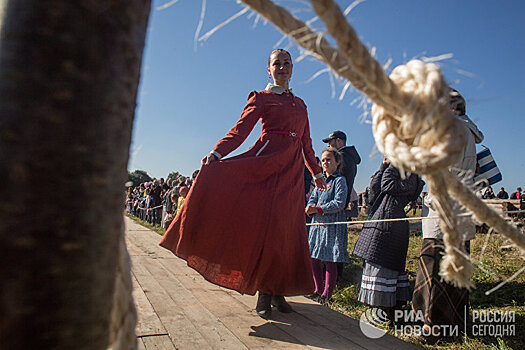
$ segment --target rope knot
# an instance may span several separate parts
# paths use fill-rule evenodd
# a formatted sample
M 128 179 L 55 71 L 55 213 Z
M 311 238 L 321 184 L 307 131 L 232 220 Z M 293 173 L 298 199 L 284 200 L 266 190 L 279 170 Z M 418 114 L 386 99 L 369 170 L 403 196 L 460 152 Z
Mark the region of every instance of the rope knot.
M 406 64 L 398 66 L 392 71 L 390 78 L 406 98 L 402 101 L 398 101 L 396 111 L 389 111 L 385 107 L 375 104 L 372 108 L 374 138 L 379 149 L 397 168 L 421 174 L 428 174 L 448 167 L 458 161 L 466 143 L 463 128 L 449 110 L 449 88 L 438 66 L 434 64 L 427 64 L 418 60 L 412 60 Z

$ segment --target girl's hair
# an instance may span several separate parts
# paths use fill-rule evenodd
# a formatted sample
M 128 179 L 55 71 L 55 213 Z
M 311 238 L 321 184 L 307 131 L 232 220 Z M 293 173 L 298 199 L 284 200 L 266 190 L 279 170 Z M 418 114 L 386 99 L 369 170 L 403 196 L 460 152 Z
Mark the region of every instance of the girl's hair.
M 283 49 L 275 49 L 277 50 L 273 50 L 270 54 L 268 58 L 268 66 L 270 66 L 270 62 L 271 58 L 272 55 L 277 52 L 284 53 L 288 55 L 290 59 L 291 62 L 292 60 L 292 58 L 289 52 Z
M 339 164 L 336 170 L 339 171 L 342 169 L 343 163 L 343 159 L 342 155 L 339 151 L 332 148 L 327 148 L 323 150 L 321 154 L 325 153 L 326 152 L 331 153 L 334 157 L 335 161 L 339 163 Z

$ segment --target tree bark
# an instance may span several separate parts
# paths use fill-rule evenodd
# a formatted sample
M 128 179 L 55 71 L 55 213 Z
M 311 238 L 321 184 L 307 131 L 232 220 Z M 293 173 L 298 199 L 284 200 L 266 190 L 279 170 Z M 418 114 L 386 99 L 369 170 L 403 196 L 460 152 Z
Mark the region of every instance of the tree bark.
M 1 31 L 0 36 L 0 347 L 7 349 L 103 349 L 107 347 L 119 241 L 123 225 L 124 184 L 127 178 L 127 165 L 145 35 L 151 0 L 0 0 Z

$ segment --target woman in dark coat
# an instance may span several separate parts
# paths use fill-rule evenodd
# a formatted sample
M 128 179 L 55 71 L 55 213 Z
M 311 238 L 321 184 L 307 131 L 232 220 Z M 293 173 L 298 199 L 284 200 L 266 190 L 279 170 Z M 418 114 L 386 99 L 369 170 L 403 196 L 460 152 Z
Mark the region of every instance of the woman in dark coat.
M 363 228 L 354 249 L 353 254 L 364 259 L 362 281 L 359 296 L 359 301 L 377 307 L 392 308 L 398 303 L 410 300 L 409 284 L 405 269 L 405 264 L 409 241 L 409 223 L 405 221 L 390 221 L 392 222 L 366 223 Z M 400 218 L 406 218 L 404 208 L 409 202 L 418 196 L 422 189 L 422 180 L 415 174 L 407 175 L 405 179 L 401 178 L 399 171 L 392 165 L 385 161 L 372 178 L 370 186 L 369 200 L 371 205 L 368 220 L 376 220 Z

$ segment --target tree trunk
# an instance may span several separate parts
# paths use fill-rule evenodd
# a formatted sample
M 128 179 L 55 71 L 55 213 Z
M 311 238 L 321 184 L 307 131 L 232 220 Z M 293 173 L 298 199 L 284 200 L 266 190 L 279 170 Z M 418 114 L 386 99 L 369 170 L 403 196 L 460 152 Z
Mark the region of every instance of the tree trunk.
M 0 218 L 0 347 L 4 349 L 105 349 L 108 344 L 109 322 L 115 278 L 119 240 L 122 233 L 125 184 L 130 142 L 150 0 L 0 0 Z

